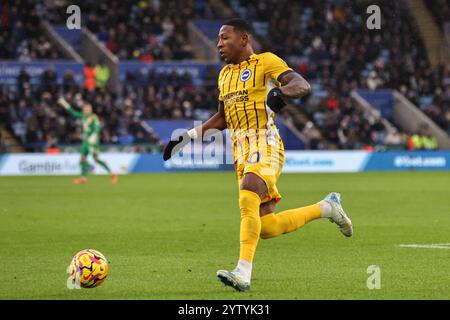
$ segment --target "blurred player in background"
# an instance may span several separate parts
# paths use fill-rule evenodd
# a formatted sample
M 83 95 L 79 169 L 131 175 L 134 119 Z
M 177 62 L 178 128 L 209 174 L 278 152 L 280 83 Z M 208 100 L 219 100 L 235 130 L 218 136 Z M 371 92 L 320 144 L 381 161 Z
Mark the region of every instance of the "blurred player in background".
M 255 54 L 251 44 L 252 28 L 244 19 L 232 19 L 221 27 L 217 46 L 222 59 L 227 63 L 221 71 L 218 78 L 219 100 L 219 111 L 200 127 L 193 128 L 167 145 L 164 154 L 164 160 L 168 159 L 192 139 L 199 137 L 209 129 L 223 130 L 227 128 L 231 130 L 237 180 L 239 187 L 239 205 L 241 217 L 240 228 L 240 258 L 234 271 L 220 270 L 217 273 L 219 280 L 239 291 L 249 291 L 253 260 L 259 239 L 266 239 L 294 231 L 315 219 L 327 218 L 338 225 L 342 233 L 348 237 L 352 235 L 352 224 L 342 208 L 339 193 L 332 192 L 321 201 L 309 206 L 288 210 L 275 214 L 275 205 L 282 199 L 276 185 L 284 162 L 284 146 L 274 122 L 274 115 L 286 105 L 282 98 L 300 98 L 310 93 L 310 86 L 304 78 L 287 66 L 283 60 L 269 52 Z
M 100 145 L 100 140 L 101 124 L 97 115 L 93 112 L 91 104 L 85 101 L 82 108 L 82 112 L 77 111 L 66 101 L 64 97 L 60 97 L 58 100 L 58 104 L 62 106 L 70 115 L 82 121 L 83 135 L 83 139 L 80 150 L 81 156 L 80 163 L 81 173 L 80 177 L 74 180 L 74 184 L 82 184 L 88 182 L 87 176 L 89 167 L 87 156 L 92 153 L 94 161 L 106 170 L 111 176 L 112 183 L 117 183 L 118 179 L 118 175 L 112 172 L 107 164 L 103 161 L 99 159 Z

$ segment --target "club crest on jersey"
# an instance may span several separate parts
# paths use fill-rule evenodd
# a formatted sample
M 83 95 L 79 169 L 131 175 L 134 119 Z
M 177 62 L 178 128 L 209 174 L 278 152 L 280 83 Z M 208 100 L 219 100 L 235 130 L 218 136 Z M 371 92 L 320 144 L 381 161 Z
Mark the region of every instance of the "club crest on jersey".
M 245 69 L 241 74 L 240 76 L 240 80 L 243 82 L 245 82 L 251 78 L 252 73 L 249 69 Z

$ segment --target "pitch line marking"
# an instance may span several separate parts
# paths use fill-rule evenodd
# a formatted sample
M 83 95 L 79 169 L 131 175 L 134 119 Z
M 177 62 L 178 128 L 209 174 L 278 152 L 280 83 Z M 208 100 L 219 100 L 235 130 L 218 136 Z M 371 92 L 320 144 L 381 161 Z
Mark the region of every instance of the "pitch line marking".
M 450 243 L 439 243 L 437 244 L 402 244 L 398 245 L 401 247 L 410 248 L 418 248 L 437 249 L 450 249 Z

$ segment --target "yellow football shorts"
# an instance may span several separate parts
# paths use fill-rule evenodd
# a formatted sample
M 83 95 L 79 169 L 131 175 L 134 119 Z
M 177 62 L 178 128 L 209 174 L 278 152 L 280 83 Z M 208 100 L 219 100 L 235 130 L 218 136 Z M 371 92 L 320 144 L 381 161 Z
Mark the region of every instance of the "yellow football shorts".
M 277 135 L 267 139 L 263 139 L 257 143 L 253 143 L 246 138 L 238 139 L 234 144 L 234 149 L 235 169 L 238 186 L 239 188 L 243 178 L 246 173 L 253 173 L 260 177 L 266 184 L 268 192 L 262 200 L 262 204 L 273 199 L 278 203 L 282 198 L 276 186 L 277 181 L 281 173 L 284 162 L 284 146 L 280 137 Z

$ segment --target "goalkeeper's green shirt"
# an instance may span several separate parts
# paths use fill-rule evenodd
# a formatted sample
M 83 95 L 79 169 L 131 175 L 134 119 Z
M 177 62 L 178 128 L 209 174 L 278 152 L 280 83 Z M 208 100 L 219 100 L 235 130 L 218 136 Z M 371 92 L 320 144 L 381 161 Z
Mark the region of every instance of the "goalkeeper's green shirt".
M 101 124 L 96 114 L 92 114 L 87 116 L 71 107 L 67 110 L 70 115 L 82 121 L 83 135 L 83 143 L 94 144 L 98 144 L 100 135 L 99 134 L 101 130 Z M 89 142 L 89 138 L 93 135 L 97 136 L 94 141 Z

